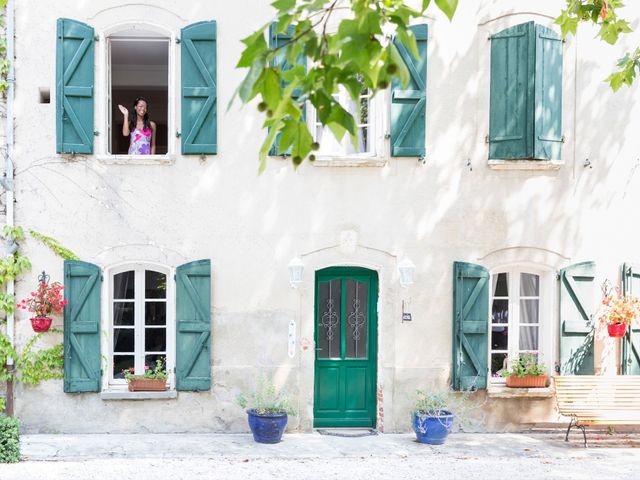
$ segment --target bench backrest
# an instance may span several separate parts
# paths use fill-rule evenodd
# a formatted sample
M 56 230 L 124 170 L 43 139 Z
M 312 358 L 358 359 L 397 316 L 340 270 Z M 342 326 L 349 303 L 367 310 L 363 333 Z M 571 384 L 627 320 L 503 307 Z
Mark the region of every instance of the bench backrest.
M 579 418 L 621 420 L 636 418 L 640 416 L 640 376 L 602 376 L 581 375 L 577 376 L 554 376 L 558 408 L 561 414 L 567 416 L 575 415 Z

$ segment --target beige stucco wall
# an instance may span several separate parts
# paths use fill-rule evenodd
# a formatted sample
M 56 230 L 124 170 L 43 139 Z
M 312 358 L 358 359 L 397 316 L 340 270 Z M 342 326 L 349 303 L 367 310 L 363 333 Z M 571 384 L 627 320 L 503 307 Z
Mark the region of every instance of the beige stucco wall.
M 177 399 L 158 401 L 103 401 L 98 394 L 64 395 L 60 380 L 17 389 L 16 409 L 26 432 L 247 431 L 244 413 L 233 401 L 239 390 L 252 384 L 258 371 L 269 369 L 294 395 L 301 415 L 290 428 L 311 429 L 313 408 L 313 302 L 314 270 L 332 265 L 359 265 L 377 270 L 380 279 L 378 384 L 382 427 L 387 432 L 408 430 L 410 403 L 416 387 L 447 385 L 451 366 L 452 261 L 461 260 L 492 267 L 511 262 L 537 263 L 555 269 L 583 260 L 597 261 L 599 279 L 618 280 L 620 263 L 640 260 L 637 243 L 640 196 L 640 90 L 624 88 L 615 96 L 603 81 L 625 49 L 640 42 L 637 32 L 614 48 L 596 40 L 594 31 L 584 26 L 564 46 L 563 165 L 557 170 L 491 170 L 487 163 L 489 52 L 488 34 L 531 19 L 550 26 L 563 2 L 541 1 L 462 2 L 452 23 L 433 9 L 429 22 L 427 114 L 427 155 L 424 163 L 412 158 L 387 158 L 380 167 L 320 167 L 305 163 L 295 172 L 287 160 L 271 159 L 264 174 L 257 175 L 257 152 L 264 136 L 255 106 L 226 108 L 244 72 L 234 69 L 242 48 L 240 40 L 273 16 L 267 1 L 249 0 L 230 2 L 157 1 L 132 5 L 116 0 L 57 2 L 30 0 L 16 6 L 16 222 L 55 237 L 85 260 L 105 267 L 128 260 L 158 262 L 172 267 L 193 259 L 210 258 L 213 266 L 212 319 L 212 389 L 204 393 L 179 393 Z M 218 155 L 199 158 L 176 155 L 168 165 L 115 164 L 93 155 L 55 155 L 55 19 L 70 17 L 93 25 L 101 39 L 96 44 L 96 152 L 103 152 L 105 93 L 104 34 L 122 22 L 145 22 L 178 36 L 181 27 L 200 20 L 216 19 L 218 30 Z M 557 420 L 553 400 L 497 400 L 481 396 L 480 428 L 498 430 Z M 41 269 L 62 280 L 62 261 L 31 240 L 23 246 L 35 267 L 18 286 L 18 297 L 29 291 Z M 415 284 L 403 291 L 398 284 L 397 263 L 406 254 L 416 265 Z M 305 262 L 303 282 L 298 290 L 289 289 L 287 263 L 297 255 Z M 287 330 L 290 319 L 297 322 L 297 347 L 294 359 L 287 357 Z M 16 336 L 21 345 L 32 334 L 27 315 L 18 314 Z M 38 88 L 51 88 L 52 104 L 38 104 Z M 640 6 L 626 7 L 627 18 L 639 18 Z M 402 300 L 414 321 L 401 323 Z M 607 339 L 598 350 L 610 350 L 615 346 Z M 174 62 L 179 66 L 179 48 L 173 44 Z M 548 323 L 557 330 L 557 312 Z M 61 341 L 54 335 L 44 343 Z

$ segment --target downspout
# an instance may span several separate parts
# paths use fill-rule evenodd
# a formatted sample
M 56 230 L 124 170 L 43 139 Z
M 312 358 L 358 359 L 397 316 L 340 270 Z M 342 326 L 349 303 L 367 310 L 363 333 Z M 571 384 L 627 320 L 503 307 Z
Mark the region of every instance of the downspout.
M 12 159 L 14 139 L 14 120 L 13 107 L 15 74 L 14 61 L 14 30 L 15 26 L 14 9 L 14 0 L 8 0 L 6 8 L 6 33 L 7 45 L 6 54 L 9 61 L 9 69 L 7 77 L 8 86 L 6 100 L 6 134 L 5 157 L 5 173 L 4 184 L 6 195 L 6 224 L 9 228 L 15 225 L 14 211 L 14 167 Z M 6 395 L 6 413 L 10 416 L 14 415 L 13 381 L 8 379 Z M 11 346 L 15 346 L 15 318 L 13 313 L 7 313 L 7 333 Z M 18 247 L 12 240 L 7 239 L 5 256 L 12 256 Z M 7 283 L 7 295 L 15 296 L 15 281 L 10 279 Z M 7 368 L 11 374 L 14 370 L 14 358 L 7 358 Z

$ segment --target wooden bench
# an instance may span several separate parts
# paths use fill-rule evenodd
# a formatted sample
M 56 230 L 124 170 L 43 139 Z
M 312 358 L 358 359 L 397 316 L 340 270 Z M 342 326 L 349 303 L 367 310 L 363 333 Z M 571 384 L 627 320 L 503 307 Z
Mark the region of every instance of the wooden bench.
M 573 425 L 582 430 L 584 440 L 584 446 L 587 446 L 585 425 L 633 425 L 640 424 L 640 376 L 607 376 L 579 375 L 577 376 L 554 376 L 557 403 L 560 414 L 572 418 L 565 436 L 565 441 L 568 441 L 569 432 Z

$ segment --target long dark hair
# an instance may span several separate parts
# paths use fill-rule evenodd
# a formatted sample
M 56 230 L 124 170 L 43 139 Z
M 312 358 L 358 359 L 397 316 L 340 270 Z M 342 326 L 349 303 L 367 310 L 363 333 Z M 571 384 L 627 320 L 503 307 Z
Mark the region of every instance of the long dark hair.
M 149 102 L 143 97 L 137 97 L 133 103 L 133 108 L 129 112 L 129 128 L 130 132 L 134 131 L 137 125 L 137 114 L 135 108 L 140 101 L 144 101 L 147 105 L 147 110 L 143 118 L 143 130 L 150 130 L 150 122 L 148 112 Z

